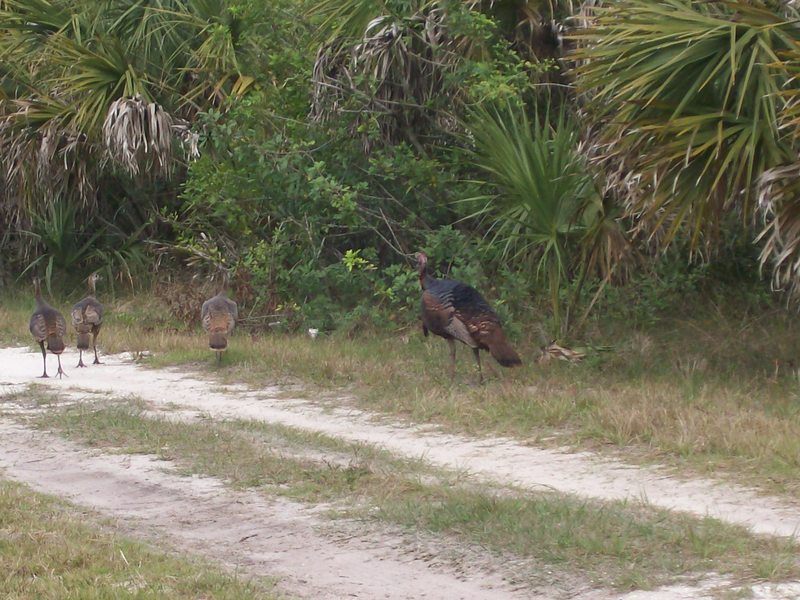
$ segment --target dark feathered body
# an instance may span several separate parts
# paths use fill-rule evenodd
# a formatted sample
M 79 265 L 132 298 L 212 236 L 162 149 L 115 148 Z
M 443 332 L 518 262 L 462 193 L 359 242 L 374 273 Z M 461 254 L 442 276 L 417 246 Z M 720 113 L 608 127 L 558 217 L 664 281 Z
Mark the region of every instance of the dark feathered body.
M 92 296 L 88 296 L 74 305 L 72 311 L 72 321 L 78 335 L 78 340 L 77 347 L 83 350 L 87 350 L 90 346 L 91 339 L 90 336 L 96 336 L 99 332 L 103 321 L 104 307 Z
M 209 347 L 217 352 L 218 360 L 221 360 L 221 352 L 227 348 L 227 338 L 233 332 L 238 315 L 238 310 L 236 302 L 228 298 L 223 291 L 203 303 L 201 311 L 201 318 L 204 330 L 208 332 L 209 338 Z
M 34 282 L 36 306 L 29 323 L 29 329 L 35 340 L 40 346 L 43 357 L 44 368 L 42 377 L 47 377 L 46 368 L 46 350 L 58 356 L 58 373 L 59 377 L 64 374 L 60 364 L 60 355 L 65 349 L 66 322 L 62 314 L 44 301 L 41 295 L 40 285 L 38 280 Z
M 100 279 L 96 273 L 88 278 L 90 294 L 74 305 L 71 312 L 72 323 L 77 333 L 77 347 L 80 352 L 78 367 L 84 367 L 82 360 L 82 352 L 92 346 L 94 350 L 95 357 L 94 364 L 100 364 L 97 354 L 96 345 L 96 339 L 102 325 L 104 312 L 104 306 L 95 298 L 96 290 L 96 282 Z
M 426 336 L 428 331 L 447 340 L 451 346 L 452 371 L 455 363 L 455 347 L 452 340 L 457 340 L 473 348 L 480 373 L 479 350 L 489 351 L 499 364 L 508 367 L 520 365 L 521 359 L 508 342 L 503 331 L 501 322 L 496 313 L 476 289 L 462 282 L 446 279 L 434 279 L 427 273 L 427 257 L 419 252 L 417 256 L 421 287 L 423 291 L 421 300 L 423 331 Z
M 66 334 L 66 321 L 59 311 L 50 306 L 41 298 L 37 298 L 35 310 L 30 319 L 29 328 L 33 336 L 37 342 L 46 344 L 47 350 L 54 354 L 61 354 L 65 348 L 64 338 Z
M 422 293 L 422 305 L 423 325 L 431 332 L 442 337 L 456 339 L 471 347 L 489 351 L 501 365 L 509 367 L 521 364 L 520 358 L 507 341 L 499 318 L 491 307 L 475 288 L 455 280 L 429 278 L 429 283 Z

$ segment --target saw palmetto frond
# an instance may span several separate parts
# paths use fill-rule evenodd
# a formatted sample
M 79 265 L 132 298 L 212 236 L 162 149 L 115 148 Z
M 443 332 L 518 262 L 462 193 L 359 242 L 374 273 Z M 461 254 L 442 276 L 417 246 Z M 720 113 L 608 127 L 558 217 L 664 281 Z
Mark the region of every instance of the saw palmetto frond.
M 746 224 L 754 215 L 755 184 L 760 173 L 791 160 L 793 149 L 778 129 L 778 116 L 785 102 L 780 92 L 793 84 L 790 72 L 775 66 L 782 54 L 798 46 L 797 26 L 777 13 L 747 2 L 698 3 L 681 0 L 621 0 L 594 9 L 590 28 L 575 33 L 578 83 L 590 117 L 601 124 L 594 143 L 604 150 L 596 155 L 626 204 L 628 214 L 636 218 L 643 233 L 657 235 L 666 244 L 688 228 L 695 249 L 713 241 L 726 214 L 737 211 Z

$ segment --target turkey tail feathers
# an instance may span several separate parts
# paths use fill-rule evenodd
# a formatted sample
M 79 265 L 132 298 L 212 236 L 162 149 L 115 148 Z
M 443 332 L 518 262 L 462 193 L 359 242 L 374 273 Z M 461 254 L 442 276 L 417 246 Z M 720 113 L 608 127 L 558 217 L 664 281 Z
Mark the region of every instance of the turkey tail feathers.
M 47 347 L 49 351 L 55 354 L 59 354 L 63 352 L 65 348 L 65 345 L 63 339 L 60 335 L 48 335 L 47 340 Z
M 225 333 L 221 332 L 209 332 L 209 347 L 213 350 L 221 351 L 227 349 L 227 339 Z
M 496 334 L 492 336 L 492 340 L 487 340 L 486 344 L 491 354 L 499 364 L 505 367 L 514 367 L 522 364 L 521 358 L 508 342 L 502 332 L 498 330 Z

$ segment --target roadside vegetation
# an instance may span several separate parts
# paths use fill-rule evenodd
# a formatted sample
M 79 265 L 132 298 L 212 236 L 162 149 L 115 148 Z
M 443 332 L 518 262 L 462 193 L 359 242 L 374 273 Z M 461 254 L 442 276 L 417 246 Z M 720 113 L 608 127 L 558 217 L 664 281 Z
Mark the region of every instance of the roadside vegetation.
M 267 579 L 247 581 L 195 560 L 175 556 L 166 550 L 161 550 L 118 534 L 109 524 L 61 501 L 38 493 L 22 485 L 0 480 L 0 588 L 5 598 L 20 600 L 136 597 L 143 600 L 161 598 L 191 599 L 204 598 L 218 600 L 271 599 L 280 597 L 271 593 L 272 584 Z
M 619 0 L 611 2 L 541 2 L 304 0 L 187 2 L 168 0 L 127 9 L 83 0 L 60 0 L 52 5 L 25 1 L 5 3 L 0 10 L 0 127 L 2 278 L 17 288 L 37 273 L 58 298 L 70 294 L 91 271 L 105 273 L 107 295 L 158 287 L 178 321 L 192 321 L 211 281 L 227 271 L 244 325 L 256 330 L 372 332 L 412 323 L 417 289 L 408 256 L 422 248 L 436 273 L 463 279 L 484 292 L 514 332 L 537 327 L 543 338 L 578 345 L 586 341 L 592 321 L 618 311 L 623 319 L 653 319 L 660 308 L 641 296 L 650 281 L 671 286 L 670 309 L 695 301 L 697 288 L 714 289 L 724 280 L 734 290 L 762 298 L 750 308 L 761 313 L 792 297 L 797 248 L 795 162 L 798 154 L 796 72 L 800 54 L 792 2 L 718 2 Z M 772 297 L 761 271 L 783 292 Z
M 306 334 L 237 332 L 219 368 L 215 365 L 199 327 L 186 327 L 174 320 L 167 307 L 146 296 L 112 305 L 100 339 L 101 353 L 130 352 L 141 364 L 158 367 L 184 365 L 205 373 L 213 380 L 252 385 L 301 384 L 299 393 L 322 403 L 328 398 L 415 423 L 433 423 L 453 431 L 479 436 L 506 435 L 526 442 L 595 450 L 636 462 L 670 464 L 682 472 L 694 472 L 754 485 L 766 492 L 796 498 L 800 476 L 800 379 L 794 361 L 798 337 L 794 318 L 779 307 L 761 315 L 743 309 L 720 312 L 707 305 L 693 317 L 674 316 L 633 331 L 617 319 L 599 323 L 588 357 L 578 364 L 555 360 L 539 363 L 538 333 L 521 332 L 516 343 L 526 364 L 511 371 L 493 365 L 487 385 L 477 386 L 470 352 L 460 351 L 455 383 L 447 377 L 447 345 L 439 339 L 424 339 L 416 326 L 352 337 L 337 332 L 312 339 Z M 32 301 L 20 296 L 2 302 L 0 340 L 6 344 L 32 344 L 26 325 Z M 39 374 L 39 363 L 32 361 L 32 377 Z M 78 372 L 66 364 L 68 374 Z

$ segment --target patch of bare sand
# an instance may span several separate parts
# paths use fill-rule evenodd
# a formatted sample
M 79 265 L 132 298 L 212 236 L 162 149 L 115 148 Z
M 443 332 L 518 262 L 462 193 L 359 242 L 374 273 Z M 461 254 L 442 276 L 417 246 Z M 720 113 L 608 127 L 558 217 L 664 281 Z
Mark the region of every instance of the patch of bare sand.
M 255 419 L 322 433 L 345 440 L 372 444 L 402 456 L 425 459 L 436 466 L 465 471 L 483 480 L 500 482 L 530 489 L 548 489 L 605 500 L 643 501 L 651 505 L 715 518 L 745 526 L 758 533 L 793 537 L 800 529 L 800 508 L 758 495 L 754 490 L 704 479 L 679 479 L 668 476 L 663 469 L 639 467 L 601 458 L 589 452 L 576 453 L 528 447 L 507 438 L 476 439 L 442 433 L 428 426 L 405 426 L 378 421 L 375 416 L 352 408 L 332 408 L 301 399 L 286 399 L 280 387 L 265 385 L 264 389 L 253 391 L 241 386 L 219 386 L 177 369 L 145 369 L 123 356 L 105 356 L 106 365 L 68 371 L 72 378 L 35 380 L 41 356 L 22 348 L 0 349 L 0 393 L 36 381 L 67 391 L 76 385 L 85 390 L 106 391 L 116 396 L 136 395 L 156 406 L 175 406 L 203 411 L 216 418 Z
M 593 588 L 586 582 L 551 574 L 546 568 L 520 577 L 516 574 L 531 570 L 531 564 L 508 565 L 477 551 L 386 528 L 379 531 L 351 521 L 324 521 L 315 515 L 315 510 L 281 499 L 269 500 L 255 493 L 231 491 L 215 478 L 180 477 L 171 472 L 169 464 L 147 455 L 111 455 L 86 450 L 54 435 L 0 419 L 0 472 L 39 491 L 61 497 L 112 518 L 122 532 L 209 558 L 244 576 L 279 577 L 278 592 L 316 599 L 433 599 L 624 600 L 718 600 L 720 591 L 737 590 L 734 584 L 713 574 L 698 583 L 675 584 L 653 590 L 616 594 Z M 800 584 L 764 584 L 753 587 L 748 596 L 757 600 L 795 600 L 800 597 Z

